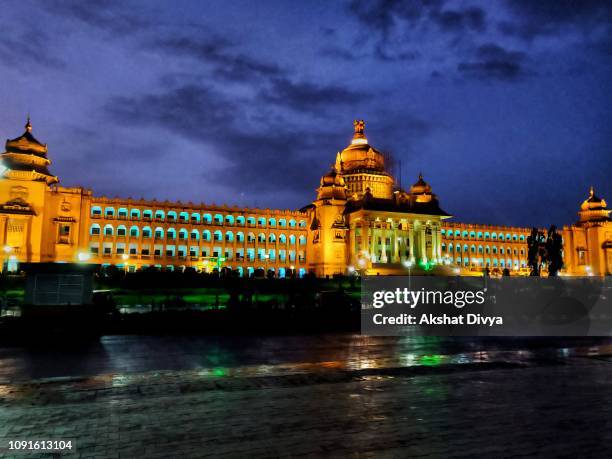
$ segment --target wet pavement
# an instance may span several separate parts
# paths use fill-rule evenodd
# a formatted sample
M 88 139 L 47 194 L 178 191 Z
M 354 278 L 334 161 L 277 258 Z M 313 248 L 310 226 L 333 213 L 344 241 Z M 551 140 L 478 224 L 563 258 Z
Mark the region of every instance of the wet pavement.
M 0 348 L 0 448 L 11 439 L 74 439 L 77 448 L 71 457 L 262 457 L 327 456 L 388 457 L 469 457 L 478 456 L 607 457 L 612 438 L 612 341 L 608 339 L 517 339 L 375 338 L 356 335 L 329 335 L 290 337 L 159 337 L 121 336 L 103 337 L 99 343 L 77 348 Z M 0 449 L 0 457 L 28 457 L 22 453 L 14 454 Z M 51 457 L 35 453 L 29 457 Z

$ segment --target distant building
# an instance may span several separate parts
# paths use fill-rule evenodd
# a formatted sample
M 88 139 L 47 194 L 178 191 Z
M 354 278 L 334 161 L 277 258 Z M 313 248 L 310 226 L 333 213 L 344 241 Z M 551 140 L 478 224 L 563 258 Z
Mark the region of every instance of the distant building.
M 438 198 L 422 177 L 407 191 L 400 189 L 386 167 L 384 154 L 368 144 L 363 121 L 356 121 L 352 143 L 339 153 L 331 170 L 322 177 L 314 203 L 299 210 L 256 209 L 189 203 L 97 197 L 89 189 L 60 187 L 58 178 L 50 172 L 47 147 L 34 138 L 29 119 L 24 134 L 6 142 L 6 151 L 1 154 L 0 205 L 0 242 L 6 268 L 15 270 L 20 263 L 73 262 L 77 261 L 113 265 L 131 271 L 151 266 L 171 270 L 193 267 L 202 271 L 224 266 L 247 276 L 260 268 L 281 277 L 312 272 L 319 276 L 359 272 L 363 274 L 400 274 L 408 272 L 479 274 L 486 266 L 518 272 L 526 268 L 526 239 L 531 229 L 450 222 L 451 216 L 440 207 Z M 595 196 L 592 189 L 589 198 L 582 204 L 578 223 L 563 228 L 566 273 L 580 275 L 607 275 L 612 271 L 612 227 L 605 201 Z

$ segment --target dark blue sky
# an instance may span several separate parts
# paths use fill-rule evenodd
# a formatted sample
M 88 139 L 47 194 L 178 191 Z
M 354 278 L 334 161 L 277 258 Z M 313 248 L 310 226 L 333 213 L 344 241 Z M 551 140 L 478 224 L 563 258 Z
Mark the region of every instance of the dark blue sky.
M 0 17 L 0 135 L 12 138 L 22 133 L 26 114 L 31 113 L 35 136 L 49 144 L 53 172 L 67 185 L 84 185 L 100 194 L 228 204 L 298 208 L 312 200 L 319 178 L 351 139 L 353 118 L 366 119 L 369 143 L 402 159 L 403 185 L 414 182 L 420 170 L 440 197 L 442 207 L 461 221 L 532 226 L 572 223 L 591 183 L 599 194 L 611 200 L 612 3 L 604 1 L 388 1 L 145 1 L 101 0 L 88 2 L 13 0 L 3 2 Z

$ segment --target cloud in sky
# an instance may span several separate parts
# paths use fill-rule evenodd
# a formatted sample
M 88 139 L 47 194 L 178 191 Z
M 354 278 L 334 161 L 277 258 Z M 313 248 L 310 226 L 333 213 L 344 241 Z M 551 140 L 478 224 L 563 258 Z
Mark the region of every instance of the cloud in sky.
M 370 142 L 402 161 L 403 185 L 410 184 L 422 170 L 447 209 L 461 220 L 529 224 L 570 223 L 590 183 L 612 200 L 609 182 L 611 130 L 609 123 L 611 58 L 610 39 L 611 8 L 603 1 L 506 2 L 425 0 L 408 2 L 391 0 L 291 3 L 274 0 L 260 2 L 255 10 L 247 0 L 234 2 L 186 0 L 182 2 L 97 0 L 93 2 L 25 0 L 5 3 L 0 23 L 6 32 L 0 40 L 1 101 L 0 128 L 7 138 L 19 134 L 26 112 L 31 111 L 37 136 L 49 143 L 54 172 L 66 183 L 90 184 L 103 193 L 200 201 L 298 208 L 311 200 L 320 177 L 350 140 L 353 118 L 366 119 Z

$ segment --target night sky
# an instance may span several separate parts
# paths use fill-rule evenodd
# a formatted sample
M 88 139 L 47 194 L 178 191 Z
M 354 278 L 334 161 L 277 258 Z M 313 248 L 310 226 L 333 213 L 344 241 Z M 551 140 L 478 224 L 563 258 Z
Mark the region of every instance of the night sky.
M 495 1 L 227 1 L 55 1 L 2 1 L 0 21 L 0 135 L 10 139 L 22 134 L 27 113 L 31 113 L 34 136 L 48 144 L 52 170 L 65 186 L 80 185 L 93 188 L 97 195 L 153 198 L 246 206 L 298 208 L 312 201 L 320 177 L 352 138 L 352 119 L 365 119 L 369 143 L 401 160 L 403 187 L 414 182 L 421 170 L 443 206 L 457 221 L 531 226 L 572 223 L 591 183 L 598 194 L 612 202 L 612 122 L 612 2 L 583 0 Z

